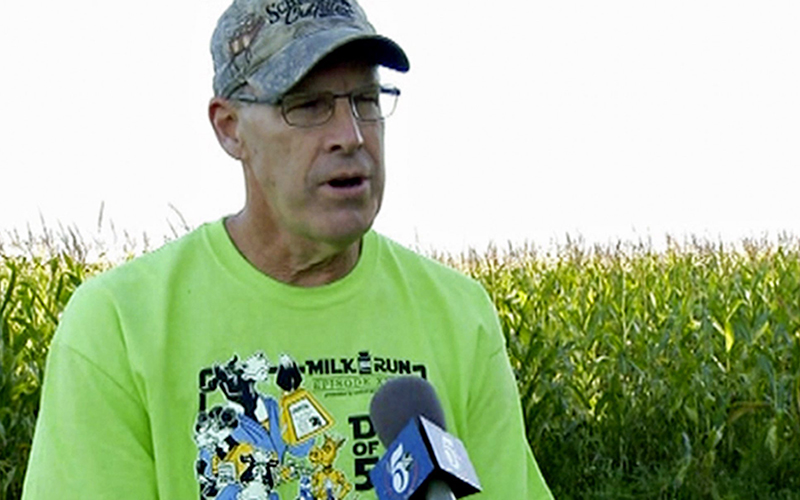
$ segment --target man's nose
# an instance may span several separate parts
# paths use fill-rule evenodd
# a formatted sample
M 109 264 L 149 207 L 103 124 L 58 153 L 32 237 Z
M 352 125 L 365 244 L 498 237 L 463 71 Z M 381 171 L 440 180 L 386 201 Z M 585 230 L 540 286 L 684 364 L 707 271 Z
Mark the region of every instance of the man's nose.
M 334 103 L 334 107 L 333 116 L 327 126 L 329 130 L 327 137 L 327 149 L 331 151 L 342 150 L 348 153 L 353 152 L 363 146 L 364 142 L 364 138 L 360 127 L 361 125 L 355 115 L 350 101 L 349 96 L 337 96 Z

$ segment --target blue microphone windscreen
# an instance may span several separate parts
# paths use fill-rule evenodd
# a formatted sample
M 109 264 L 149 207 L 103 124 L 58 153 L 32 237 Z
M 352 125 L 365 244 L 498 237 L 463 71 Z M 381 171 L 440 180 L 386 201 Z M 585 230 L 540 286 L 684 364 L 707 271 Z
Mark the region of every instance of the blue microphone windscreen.
M 389 446 L 413 417 L 423 416 L 445 430 L 445 422 L 444 413 L 433 386 L 422 378 L 410 376 L 403 376 L 385 382 L 373 396 L 370 406 L 370 417 L 380 440 L 385 447 Z

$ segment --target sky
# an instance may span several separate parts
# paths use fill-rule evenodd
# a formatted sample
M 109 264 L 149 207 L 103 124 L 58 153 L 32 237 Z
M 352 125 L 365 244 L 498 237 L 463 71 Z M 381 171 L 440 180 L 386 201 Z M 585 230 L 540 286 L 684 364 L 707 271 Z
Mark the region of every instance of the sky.
M 402 46 L 412 62 L 409 74 L 385 73 L 382 78 L 403 90 L 397 112 L 386 123 L 387 189 L 376 229 L 404 244 L 453 252 L 511 242 L 546 246 L 570 236 L 592 243 L 650 239 L 657 245 L 669 234 L 679 239 L 689 235 L 727 241 L 800 231 L 800 1 L 606 0 L 487 2 L 361 0 L 373 25 Z M 116 229 L 157 238 L 179 222 L 178 212 L 192 227 L 238 211 L 245 200 L 240 166 L 219 148 L 206 115 L 212 79 L 209 37 L 228 0 L 147 0 L 120 2 L 39 0 L 0 3 L 0 94 L 4 99 L 0 153 L 0 230 L 62 223 L 88 234 L 96 232 L 101 205 L 106 231 L 111 220 Z

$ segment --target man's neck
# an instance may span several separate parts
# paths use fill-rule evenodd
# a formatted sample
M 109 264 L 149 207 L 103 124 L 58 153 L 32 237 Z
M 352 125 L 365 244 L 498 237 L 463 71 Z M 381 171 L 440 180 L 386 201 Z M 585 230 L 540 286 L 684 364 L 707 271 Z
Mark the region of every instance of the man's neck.
M 260 271 L 279 281 L 299 287 L 315 287 L 334 282 L 344 277 L 356 266 L 361 250 L 361 239 L 343 248 L 339 248 L 317 243 L 289 241 L 287 236 L 275 235 L 263 230 L 244 212 L 225 219 L 225 227 L 234 244 L 245 258 Z

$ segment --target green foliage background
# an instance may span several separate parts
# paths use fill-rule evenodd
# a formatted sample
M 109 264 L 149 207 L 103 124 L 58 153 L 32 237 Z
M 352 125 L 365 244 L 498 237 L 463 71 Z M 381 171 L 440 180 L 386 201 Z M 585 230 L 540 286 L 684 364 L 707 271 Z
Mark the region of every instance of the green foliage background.
M 780 244 L 746 241 L 737 249 L 695 241 L 657 253 L 642 245 L 587 249 L 575 242 L 545 254 L 529 247 L 438 258 L 481 281 L 494 299 L 508 343 L 508 352 L 518 380 L 530 443 L 556 499 L 674 498 L 800 499 L 800 244 L 785 239 Z M 88 277 L 112 265 L 102 256 L 90 260 L 82 245 L 48 245 L 43 252 L 30 245 L 23 251 L 11 251 L 0 246 L 0 500 L 19 498 L 36 415 L 46 353 L 60 313 L 75 288 Z

